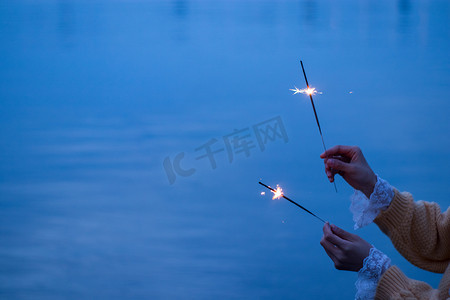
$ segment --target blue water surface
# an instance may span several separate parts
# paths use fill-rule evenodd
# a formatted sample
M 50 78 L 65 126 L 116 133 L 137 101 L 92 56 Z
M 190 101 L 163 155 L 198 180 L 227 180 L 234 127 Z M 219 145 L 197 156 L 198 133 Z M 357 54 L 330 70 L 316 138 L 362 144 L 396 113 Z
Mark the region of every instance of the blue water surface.
M 310 84 L 323 93 L 314 96 L 326 144 L 359 144 L 374 170 L 398 189 L 410 191 L 416 198 L 439 203 L 444 210 L 450 205 L 450 141 L 449 134 L 450 88 L 450 2 L 417 0 L 338 1 L 324 0 L 280 1 L 148 1 L 2 0 L 0 10 L 0 299 L 353 299 L 356 273 L 336 270 L 321 247 L 322 223 L 284 200 L 272 201 L 268 191 L 256 183 L 261 180 L 272 186 L 280 183 L 286 194 L 325 219 L 353 233 L 352 217 L 348 209 L 352 189 L 341 179 L 337 180 L 338 194 L 327 181 L 320 157 L 322 145 L 309 100 L 305 95 L 292 95 L 291 87 L 305 88 L 299 62 L 304 61 Z M 404 260 L 374 224 L 356 232 L 389 256 L 407 275 L 437 287 L 441 276 L 418 269 Z M 274 135 L 260 146 L 254 126 L 265 126 L 273 118 L 271 128 L 284 129 L 287 139 Z M 201 147 L 209 143 L 214 154 L 214 166 Z M 174 160 L 184 154 L 179 166 L 185 173 L 174 170 Z M 242 139 L 235 144 L 236 129 Z

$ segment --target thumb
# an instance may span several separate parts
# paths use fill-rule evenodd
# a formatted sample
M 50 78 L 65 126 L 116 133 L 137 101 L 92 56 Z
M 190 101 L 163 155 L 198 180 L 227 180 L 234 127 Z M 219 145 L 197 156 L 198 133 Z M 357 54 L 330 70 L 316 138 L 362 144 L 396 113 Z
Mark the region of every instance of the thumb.
M 352 234 L 340 228 L 333 224 L 332 223 L 331 228 L 332 232 L 336 235 L 345 240 L 352 240 Z
M 350 166 L 350 164 L 348 163 L 346 163 L 338 159 L 330 158 L 328 160 L 327 158 L 326 164 L 331 168 L 338 171 L 342 171 L 345 172 L 349 170 Z

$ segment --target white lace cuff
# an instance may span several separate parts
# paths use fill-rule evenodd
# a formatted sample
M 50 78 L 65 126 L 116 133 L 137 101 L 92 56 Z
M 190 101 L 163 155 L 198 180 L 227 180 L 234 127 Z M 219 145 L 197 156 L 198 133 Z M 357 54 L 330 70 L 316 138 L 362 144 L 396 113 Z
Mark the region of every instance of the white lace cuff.
M 358 273 L 358 278 L 355 284 L 357 291 L 355 296 L 355 300 L 373 300 L 376 292 L 376 288 L 381 277 L 384 273 L 391 265 L 391 261 L 388 256 L 387 256 L 379 250 L 374 247 L 373 246 L 370 250 L 369 256 L 364 259 L 363 266 Z
M 377 175 L 377 181 L 375 185 L 373 193 L 370 196 L 370 200 L 360 191 L 356 189 L 351 198 L 352 202 L 350 208 L 353 215 L 353 221 L 355 222 L 354 229 L 358 229 L 367 225 L 371 223 L 377 216 L 381 211 L 388 208 L 393 198 L 394 194 L 393 188 L 389 184 L 389 183 L 382 179 Z

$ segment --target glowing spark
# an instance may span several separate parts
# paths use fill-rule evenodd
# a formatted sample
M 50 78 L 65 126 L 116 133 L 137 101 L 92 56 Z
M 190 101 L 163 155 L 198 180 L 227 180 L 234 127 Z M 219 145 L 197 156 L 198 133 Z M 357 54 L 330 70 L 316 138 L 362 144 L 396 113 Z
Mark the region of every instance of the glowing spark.
M 293 88 L 295 89 L 291 89 L 289 90 L 294 92 L 294 95 L 299 93 L 303 94 L 312 95 L 318 94 L 322 94 L 322 92 L 319 92 L 314 88 L 309 87 L 304 89 L 299 89 L 296 87 Z
M 293 204 L 297 206 L 306 212 L 312 215 L 323 222 L 324 224 L 325 222 L 325 221 L 307 209 L 296 202 L 287 197 L 282 193 L 282 189 L 277 185 L 277 189 L 276 190 L 265 184 L 260 181 L 258 183 L 271 191 L 275 194 L 273 198 L 273 199 L 282 197 Z
M 283 196 L 282 189 L 282 188 L 278 186 L 280 185 L 277 185 L 277 189 L 275 191 L 271 191 L 275 194 L 274 195 L 272 199 L 272 200 L 279 199 Z
M 265 192 L 261 192 L 261 195 L 265 195 Z
M 354 91 L 350 91 L 349 94 L 352 94 L 353 92 Z

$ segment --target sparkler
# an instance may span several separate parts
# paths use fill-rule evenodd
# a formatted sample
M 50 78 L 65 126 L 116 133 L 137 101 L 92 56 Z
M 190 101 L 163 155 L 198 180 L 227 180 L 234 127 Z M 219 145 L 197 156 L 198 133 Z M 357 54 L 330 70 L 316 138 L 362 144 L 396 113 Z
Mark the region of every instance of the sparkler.
M 307 87 L 306 89 L 299 90 L 296 86 L 295 89 L 289 89 L 294 92 L 294 95 L 300 93 L 309 95 L 309 96 L 314 113 L 316 121 L 318 127 L 322 142 L 324 150 L 325 152 L 327 149 L 324 140 L 320 124 L 316 110 L 312 95 L 316 94 L 318 93 L 315 88 L 311 88 L 309 85 L 304 67 L 302 61 L 300 61 L 303 73 Z M 337 189 L 336 184 L 333 180 L 334 188 L 337 193 Z
M 322 92 L 318 92 L 315 88 L 309 88 L 309 87 L 305 89 L 299 89 L 296 87 L 293 88 L 295 89 L 291 89 L 289 90 L 294 92 L 294 95 L 299 93 L 311 95 L 320 94 L 322 94 Z
M 282 197 L 292 203 L 305 211 L 318 219 L 324 223 L 326 223 L 323 219 L 319 217 L 307 209 L 296 202 L 292 200 L 286 196 L 282 193 L 282 190 L 278 185 L 276 190 L 267 185 L 261 182 L 257 182 L 261 185 L 272 191 L 274 194 L 273 199 L 278 199 L 281 197 Z

